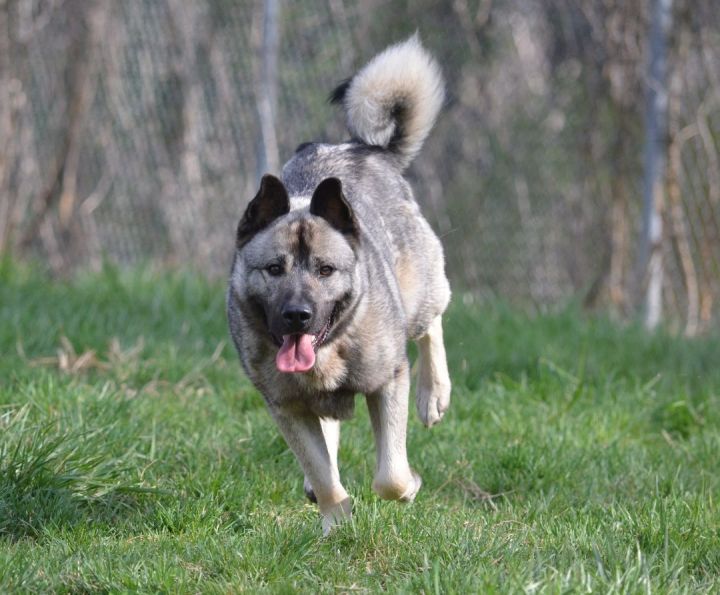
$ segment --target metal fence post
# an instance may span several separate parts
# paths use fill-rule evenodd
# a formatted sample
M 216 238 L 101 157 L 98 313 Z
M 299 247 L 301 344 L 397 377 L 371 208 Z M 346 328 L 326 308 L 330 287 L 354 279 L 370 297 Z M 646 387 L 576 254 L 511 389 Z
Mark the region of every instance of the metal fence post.
M 672 0 L 653 0 L 651 6 L 651 27 L 650 31 L 645 118 L 645 155 L 643 197 L 643 228 L 639 253 L 640 273 L 644 280 L 644 323 L 647 328 L 653 329 L 662 321 L 662 287 L 664 270 L 662 256 L 662 240 L 663 232 L 661 211 L 667 143 L 667 107 L 668 103 L 667 80 L 667 38 L 672 22 Z
M 275 123 L 277 108 L 279 34 L 280 0 L 264 0 L 262 31 L 262 39 L 260 47 L 260 73 L 259 88 L 257 92 L 257 107 L 259 122 L 259 132 L 257 155 L 257 166 L 256 177 L 258 181 L 266 173 L 279 173 L 279 154 Z

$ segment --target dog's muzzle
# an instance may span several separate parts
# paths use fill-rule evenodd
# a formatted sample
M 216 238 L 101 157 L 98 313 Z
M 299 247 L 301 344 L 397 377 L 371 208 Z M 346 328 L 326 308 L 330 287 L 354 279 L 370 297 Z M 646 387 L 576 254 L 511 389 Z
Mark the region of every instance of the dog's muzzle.
M 276 356 L 276 367 L 281 372 L 288 373 L 307 372 L 314 366 L 317 350 L 326 342 L 336 318 L 339 306 L 336 304 L 320 330 L 314 334 L 303 332 L 309 328 L 312 317 L 312 312 L 302 311 L 296 307 L 289 307 L 284 309 L 282 314 L 288 325 L 286 328 L 300 330 L 282 335 L 282 340 L 272 333 L 273 340 L 280 348 Z

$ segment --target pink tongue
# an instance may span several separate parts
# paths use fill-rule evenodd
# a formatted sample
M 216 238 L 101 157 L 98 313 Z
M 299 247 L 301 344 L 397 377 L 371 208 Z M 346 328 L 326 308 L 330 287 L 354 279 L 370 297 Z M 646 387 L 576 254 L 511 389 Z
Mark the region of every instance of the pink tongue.
M 276 357 L 276 366 L 279 371 L 288 373 L 291 372 L 305 372 L 311 369 L 315 362 L 315 353 L 312 345 L 313 335 L 305 334 L 300 335 L 283 335 L 283 343 Z

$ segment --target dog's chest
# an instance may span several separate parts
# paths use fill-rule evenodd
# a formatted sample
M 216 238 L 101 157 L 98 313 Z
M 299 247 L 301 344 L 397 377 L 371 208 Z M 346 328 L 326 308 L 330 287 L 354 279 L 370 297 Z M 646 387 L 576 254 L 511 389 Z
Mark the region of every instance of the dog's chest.
M 341 388 L 345 383 L 348 376 L 349 364 L 347 357 L 346 350 L 340 346 L 327 349 L 323 349 L 318 352 L 315 365 L 308 373 L 296 375 L 297 382 L 306 390 L 311 393 L 320 392 L 333 392 Z

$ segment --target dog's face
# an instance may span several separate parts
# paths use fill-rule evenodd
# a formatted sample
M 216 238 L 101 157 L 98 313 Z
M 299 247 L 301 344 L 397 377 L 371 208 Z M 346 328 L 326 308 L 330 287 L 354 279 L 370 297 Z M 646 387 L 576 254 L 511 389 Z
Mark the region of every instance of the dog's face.
M 316 353 L 331 337 L 338 318 L 353 298 L 358 232 L 352 211 L 343 195 L 340 180 L 330 177 L 319 184 L 312 197 L 309 211 L 290 212 L 289 198 L 281 181 L 271 176 L 264 176 L 258 194 L 249 205 L 239 225 L 237 237 L 238 259 L 233 282 L 240 299 L 249 307 L 245 310 L 256 318 L 257 326 L 264 327 L 277 346 L 276 366 L 280 372 L 306 372 L 314 366 Z M 238 279 L 238 268 L 242 269 Z

